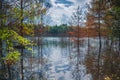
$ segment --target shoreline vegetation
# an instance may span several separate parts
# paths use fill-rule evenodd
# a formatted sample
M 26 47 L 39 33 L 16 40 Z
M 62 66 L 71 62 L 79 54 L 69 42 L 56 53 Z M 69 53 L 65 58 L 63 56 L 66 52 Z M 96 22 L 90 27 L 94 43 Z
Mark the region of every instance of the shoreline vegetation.
M 66 26 L 69 28 L 65 29 L 64 28 L 64 32 L 63 30 L 59 30 L 59 28 L 55 30 L 53 29 L 51 29 L 47 30 L 46 27 L 42 30 L 45 30 L 41 32 L 41 30 L 34 30 L 34 34 L 35 32 L 34 36 L 38 36 L 49 37 L 77 37 L 78 35 L 75 33 L 78 32 L 73 30 L 78 28 L 76 27 L 70 27 Z M 99 36 L 98 32 L 99 33 L 98 29 L 96 28 L 80 28 L 79 32 L 79 37 L 98 37 Z M 110 31 L 106 29 L 101 29 L 101 36 L 105 37 L 109 37 L 107 36 L 110 32 Z

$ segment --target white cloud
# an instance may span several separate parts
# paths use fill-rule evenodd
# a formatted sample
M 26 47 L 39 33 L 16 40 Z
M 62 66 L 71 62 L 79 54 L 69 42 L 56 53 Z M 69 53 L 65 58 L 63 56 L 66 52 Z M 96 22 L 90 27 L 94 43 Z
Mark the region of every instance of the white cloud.
M 73 3 L 73 4 L 67 7 L 66 7 L 64 3 L 62 4 L 63 3 L 58 3 L 54 2 L 57 0 L 51 0 L 52 7 L 50 9 L 48 13 L 48 15 L 52 16 L 51 17 L 51 21 L 52 19 L 51 24 L 53 25 L 58 24 L 56 25 L 60 25 L 63 21 L 64 23 L 63 18 L 65 15 L 68 19 L 66 19 L 64 20 L 69 20 L 69 17 L 70 18 L 72 14 L 75 10 L 77 6 L 78 5 L 82 6 L 83 5 L 87 2 L 91 1 L 89 0 L 67 0 L 65 1 L 69 1 Z M 64 15 L 64 16 L 63 17 L 63 15 Z

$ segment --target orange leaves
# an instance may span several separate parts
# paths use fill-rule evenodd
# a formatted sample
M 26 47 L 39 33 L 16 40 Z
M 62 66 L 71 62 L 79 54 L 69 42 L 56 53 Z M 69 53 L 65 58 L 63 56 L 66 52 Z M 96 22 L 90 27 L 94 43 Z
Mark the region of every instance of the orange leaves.
M 75 33 L 71 31 L 69 31 L 68 34 L 70 35 L 74 35 Z
M 78 37 L 97 37 L 98 35 L 98 28 L 94 28 L 96 27 L 92 28 L 93 27 L 87 27 L 79 28 L 79 34 L 78 32 L 78 28 L 76 27 L 74 27 L 74 31 L 71 31 L 67 33 L 71 36 Z M 103 28 L 101 28 L 101 35 L 103 36 L 107 36 L 107 34 L 111 32 L 110 30 Z
M 6 60 L 6 64 L 9 65 L 9 66 L 14 64 L 15 62 L 13 60 L 9 59 L 10 60 Z
M 44 29 L 39 29 L 38 32 L 42 33 L 43 31 L 44 33 Z

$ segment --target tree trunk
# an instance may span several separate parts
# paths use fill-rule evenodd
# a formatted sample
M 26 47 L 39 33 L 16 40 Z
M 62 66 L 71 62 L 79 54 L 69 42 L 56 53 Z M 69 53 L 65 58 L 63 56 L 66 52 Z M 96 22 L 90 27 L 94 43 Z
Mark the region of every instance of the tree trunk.
M 24 75 L 23 68 L 24 70 L 23 65 L 23 47 L 21 50 L 21 62 L 20 60 L 21 66 L 21 80 L 24 80 Z M 21 0 L 21 26 L 20 33 L 21 31 L 21 36 L 23 36 L 23 31 L 22 33 L 23 29 L 23 25 L 22 27 L 23 21 L 23 0 Z M 21 44 L 21 46 L 22 46 L 22 45 Z
M 90 55 L 90 40 L 88 35 L 88 55 Z
M 7 68 L 8 68 L 9 80 L 12 80 L 11 69 L 10 71 L 10 66 L 8 64 Z
M 0 38 L 0 60 L 2 56 L 2 40 Z M 0 0 L 0 16 L 2 13 L 2 0 Z M 2 26 L 2 20 L 0 18 L 0 30 Z
M 2 51 L 2 40 L 0 38 L 0 60 L 3 56 Z
M 118 56 L 120 56 L 120 32 L 119 34 L 119 47 L 118 52 Z
M 100 69 L 100 64 L 101 52 L 102 43 L 101 40 L 101 22 L 100 24 L 101 18 L 101 7 L 100 9 L 101 4 L 99 0 L 99 7 L 98 20 L 98 24 L 99 34 L 98 32 L 99 40 L 99 47 L 98 60 L 98 80 L 100 80 L 100 72 L 101 74 Z
M 78 31 L 77 35 L 78 33 L 77 38 L 77 56 L 78 60 L 77 58 L 78 62 L 77 64 L 79 65 L 79 57 L 80 53 L 79 46 L 79 25 L 78 27 Z

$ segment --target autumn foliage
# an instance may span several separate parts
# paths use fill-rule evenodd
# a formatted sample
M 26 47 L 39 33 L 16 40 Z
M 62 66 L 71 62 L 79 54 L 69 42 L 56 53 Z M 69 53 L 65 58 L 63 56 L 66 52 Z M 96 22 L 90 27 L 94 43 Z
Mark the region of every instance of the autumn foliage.
M 94 28 L 82 27 L 84 28 L 79 28 L 79 37 L 97 37 L 98 35 L 98 28 Z M 109 34 L 107 33 L 110 33 L 110 30 L 106 29 L 102 28 L 104 29 L 101 29 L 101 34 L 104 38 L 105 37 Z M 78 36 L 77 27 L 76 28 L 75 26 L 74 31 L 70 31 L 67 33 L 71 36 L 76 36 L 77 37 Z

